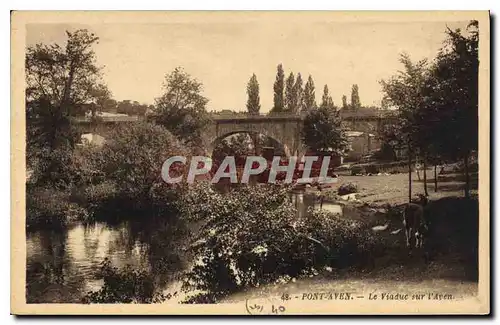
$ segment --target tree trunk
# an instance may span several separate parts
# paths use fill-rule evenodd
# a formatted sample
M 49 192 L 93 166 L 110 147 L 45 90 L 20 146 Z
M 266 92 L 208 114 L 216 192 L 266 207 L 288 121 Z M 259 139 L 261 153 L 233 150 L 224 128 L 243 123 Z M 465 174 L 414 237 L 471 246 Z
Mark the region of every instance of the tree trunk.
M 417 175 L 418 181 L 421 181 L 419 170 L 420 163 L 419 165 L 418 160 L 418 156 L 416 156 L 416 160 L 415 167 Z
M 464 164 L 465 182 L 464 193 L 466 198 L 469 198 L 470 196 L 470 185 L 469 168 L 468 164 L 469 154 L 467 151 L 464 157 Z
M 411 149 L 409 145 L 408 148 L 408 182 L 409 186 L 408 195 L 409 201 L 411 204 L 412 190 L 412 172 L 411 167 Z
M 434 188 L 436 193 L 438 190 L 438 180 L 437 176 L 438 178 L 437 171 L 437 165 L 434 165 Z
M 424 155 L 423 164 L 423 169 L 424 187 L 424 193 L 427 197 L 428 196 L 427 179 L 426 171 L 427 167 L 426 161 L 426 157 Z
M 254 155 L 256 156 L 260 156 L 261 154 L 259 139 L 259 134 L 257 133 L 250 133 L 251 141 L 253 142 L 254 150 Z M 250 178 L 249 183 L 253 185 L 256 185 L 257 183 L 257 177 L 252 175 Z
M 67 116 L 71 115 L 70 114 L 70 106 L 69 104 L 71 89 L 73 82 L 75 72 L 76 68 L 76 62 L 72 61 L 70 65 L 70 71 L 69 69 L 68 79 L 65 85 L 63 96 L 61 104 L 61 108 L 66 115 Z
M 260 148 L 259 135 L 258 133 L 251 133 L 250 135 L 254 146 L 254 152 L 255 156 L 260 156 L 261 152 Z

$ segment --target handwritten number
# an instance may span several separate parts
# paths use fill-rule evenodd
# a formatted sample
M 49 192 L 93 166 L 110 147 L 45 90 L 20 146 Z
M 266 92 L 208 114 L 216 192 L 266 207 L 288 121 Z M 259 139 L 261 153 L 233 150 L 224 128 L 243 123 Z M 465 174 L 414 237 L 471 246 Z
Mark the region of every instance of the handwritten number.
M 281 300 L 286 301 L 291 299 L 289 295 L 290 294 L 284 293 L 283 293 L 281 297 Z

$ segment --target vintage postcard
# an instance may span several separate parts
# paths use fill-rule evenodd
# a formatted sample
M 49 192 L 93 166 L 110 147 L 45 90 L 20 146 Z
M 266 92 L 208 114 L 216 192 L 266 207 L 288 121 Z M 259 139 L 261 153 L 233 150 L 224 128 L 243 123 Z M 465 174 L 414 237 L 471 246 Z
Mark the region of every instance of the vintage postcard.
M 170 314 L 267 315 L 490 314 L 490 151 L 490 24 L 488 11 L 368 12 L 309 11 L 305 12 L 166 12 L 18 11 L 11 14 L 12 46 L 12 217 L 11 313 L 16 314 Z

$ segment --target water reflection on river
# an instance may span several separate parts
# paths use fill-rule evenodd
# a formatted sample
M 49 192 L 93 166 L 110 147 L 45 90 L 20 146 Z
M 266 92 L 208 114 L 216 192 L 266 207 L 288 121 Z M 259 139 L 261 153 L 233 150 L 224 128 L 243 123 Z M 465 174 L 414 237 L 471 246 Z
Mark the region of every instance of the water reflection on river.
M 311 193 L 306 193 L 302 192 L 297 192 L 291 193 L 291 200 L 297 211 L 298 217 L 303 217 L 307 215 L 309 209 L 319 209 L 327 211 L 333 213 L 342 215 L 343 211 L 341 205 L 334 203 L 326 201 L 321 202 L 321 200 Z
M 160 233 L 157 226 L 145 229 L 144 223 L 126 223 L 110 226 L 100 222 L 89 225 L 80 224 L 63 230 L 41 230 L 27 234 L 27 282 L 26 286 L 28 303 L 40 303 L 53 302 L 78 303 L 84 295 L 90 291 L 98 290 L 104 283 L 99 276 L 100 265 L 105 258 L 109 259 L 114 267 L 121 268 L 130 265 L 136 269 L 151 269 L 153 263 L 168 254 L 172 254 L 173 248 L 177 246 L 172 241 L 172 232 Z M 299 216 L 305 216 L 309 207 L 319 208 L 320 203 L 311 195 L 300 193 L 294 193 L 291 197 Z M 340 206 L 324 202 L 321 208 L 336 213 L 342 213 Z M 163 244 L 158 246 L 158 237 Z
M 147 251 L 149 245 L 133 239 L 130 224 L 124 223 L 118 226 L 110 227 L 102 223 L 96 223 L 91 225 L 77 225 L 66 230 L 41 230 L 27 235 L 27 296 L 28 302 L 79 302 L 81 297 L 89 291 L 99 289 L 102 285 L 102 281 L 98 277 L 100 263 L 107 257 L 115 267 L 121 268 L 130 265 L 136 268 L 150 268 Z

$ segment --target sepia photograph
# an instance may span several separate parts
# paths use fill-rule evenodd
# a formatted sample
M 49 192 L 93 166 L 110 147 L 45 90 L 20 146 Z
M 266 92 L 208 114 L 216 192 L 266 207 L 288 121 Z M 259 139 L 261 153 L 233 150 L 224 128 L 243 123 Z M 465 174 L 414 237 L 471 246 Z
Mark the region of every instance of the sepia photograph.
M 11 156 L 11 314 L 234 314 L 247 315 L 490 314 L 490 20 L 488 11 L 359 12 L 349 11 L 219 11 L 191 12 L 15 11 L 11 13 L 12 59 Z

